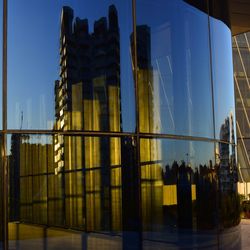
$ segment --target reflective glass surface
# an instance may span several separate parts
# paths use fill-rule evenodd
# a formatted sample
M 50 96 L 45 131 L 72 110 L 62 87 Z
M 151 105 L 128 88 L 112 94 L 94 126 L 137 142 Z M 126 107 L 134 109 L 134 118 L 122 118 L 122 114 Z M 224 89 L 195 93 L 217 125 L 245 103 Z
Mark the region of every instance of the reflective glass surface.
M 241 239 L 239 236 L 239 232 L 240 228 L 239 224 L 241 219 L 240 215 L 241 213 L 240 200 L 240 196 L 237 191 L 238 173 L 236 162 L 236 150 L 234 145 L 228 144 L 220 143 L 216 145 L 216 157 L 218 161 L 219 192 L 219 228 L 221 233 L 219 235 L 219 242 L 221 249 L 240 249 Z
M 89 137 L 53 135 L 55 136 L 37 135 L 12 134 L 9 141 L 10 201 L 10 221 L 18 221 L 45 225 L 58 226 L 78 229 L 83 229 L 87 231 L 105 231 L 120 232 L 122 229 L 122 216 L 121 167 L 121 139 L 116 137 Z
M 207 14 L 183 1 L 164 1 L 162 0 L 146 1 L 137 0 L 137 47 L 138 81 L 139 113 L 140 131 L 143 132 L 199 136 L 213 138 L 212 92 L 211 90 L 210 67 L 209 36 L 208 27 L 208 18 Z
M 135 130 L 134 98 L 130 43 L 130 35 L 132 31 L 131 1 L 106 0 L 101 2 L 97 1 L 60 1 L 52 2 L 48 0 L 44 1 L 27 1 L 18 2 L 9 0 L 9 39 L 8 50 L 9 54 L 8 83 L 9 89 L 8 96 L 9 100 L 8 107 L 8 126 L 12 129 L 42 129 L 79 130 L 130 131 Z
M 238 177 L 236 161 L 236 157 L 235 146 L 228 144 L 223 143 L 219 143 L 216 148 L 217 157 L 219 157 L 219 168 L 218 173 L 219 179 L 220 201 L 221 212 L 220 219 L 221 224 L 222 228 L 226 228 L 235 225 L 239 224 L 240 217 L 240 213 L 239 202 L 235 202 L 238 196 L 237 191 L 237 185 Z
M 233 74 L 232 52 L 231 33 L 230 29 L 222 22 L 213 18 L 210 18 L 211 36 L 212 59 L 214 98 L 215 124 L 215 135 L 216 139 L 233 143 L 235 142 L 235 112 Z
M 11 249 L 168 249 L 215 249 L 222 248 L 227 249 L 238 244 L 239 200 L 236 187 L 237 175 L 235 148 L 235 127 L 245 135 L 247 124 L 235 124 L 231 48 L 231 35 L 227 23 L 226 6 L 211 1 L 175 0 L 136 0 L 131 1 L 113 0 L 67 0 L 55 1 L 43 0 L 33 1 L 29 0 L 19 1 L 9 0 L 8 37 L 8 130 L 1 133 L 8 133 L 6 162 L 9 170 L 9 241 Z M 249 97 L 245 92 L 247 85 L 240 77 L 245 71 L 242 63 L 239 67 L 237 101 Z M 249 142 L 241 138 L 239 145 L 245 161 L 240 164 L 250 161 L 244 145 Z M 246 49 L 247 42 L 242 36 L 239 44 Z M 245 115 L 244 104 L 239 110 Z M 235 52 L 238 52 L 236 40 L 234 42 Z M 238 53 L 238 61 L 242 61 Z
M 144 239 L 159 240 L 168 242 L 170 247 L 176 246 L 190 248 L 194 247 L 193 240 L 200 248 L 202 244 L 216 244 L 215 232 L 217 225 L 216 208 L 217 210 L 218 167 L 215 163 L 214 154 L 214 143 L 159 139 L 141 139 L 140 163 L 141 165 L 141 196 L 143 235 Z

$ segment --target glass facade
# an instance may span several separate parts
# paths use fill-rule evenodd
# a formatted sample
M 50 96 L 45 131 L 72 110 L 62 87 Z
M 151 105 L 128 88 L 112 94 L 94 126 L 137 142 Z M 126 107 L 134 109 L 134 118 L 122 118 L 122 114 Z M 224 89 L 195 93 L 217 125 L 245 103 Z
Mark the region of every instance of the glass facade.
M 182 0 L 139 0 L 123 1 L 119 0 L 33 1 L 27 0 L 20 2 L 8 0 L 8 9 L 8 73 L 7 90 L 8 103 L 2 107 L 7 113 L 7 127 L 2 130 L 3 168 L 8 170 L 8 214 L 9 236 L 3 233 L 3 241 L 15 249 L 28 249 L 37 244 L 43 249 L 151 249 L 157 248 L 186 249 L 237 249 L 240 245 L 239 230 L 240 214 L 237 181 L 233 74 L 231 34 L 227 19 L 225 2 L 217 3 L 211 0 L 202 1 Z
M 238 154 L 239 176 L 240 177 L 239 192 L 244 195 L 244 199 L 249 199 L 248 192 L 249 194 L 250 170 L 249 152 L 250 146 L 249 142 L 250 128 L 249 118 L 250 114 L 249 89 L 250 73 L 249 69 L 250 65 L 250 52 L 249 48 L 250 40 L 250 32 L 242 34 L 233 37 L 233 47 L 234 69 L 234 76 L 235 90 L 236 102 L 237 134 Z

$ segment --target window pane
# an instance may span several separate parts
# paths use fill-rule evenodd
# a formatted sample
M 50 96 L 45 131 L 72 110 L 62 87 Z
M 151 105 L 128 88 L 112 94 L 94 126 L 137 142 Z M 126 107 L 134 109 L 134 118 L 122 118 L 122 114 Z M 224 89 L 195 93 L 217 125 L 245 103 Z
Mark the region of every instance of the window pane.
M 238 164 L 239 170 L 239 181 L 242 182 L 249 183 L 250 181 L 250 155 L 249 151 L 250 145 L 250 140 L 248 139 L 238 138 L 237 145 Z M 247 193 L 246 195 L 248 195 Z
M 123 139 L 116 137 L 94 137 L 70 136 L 58 137 L 58 135 L 39 135 L 13 134 L 9 136 L 8 151 L 9 156 L 10 186 L 10 191 L 9 195 L 10 209 L 9 225 L 10 229 L 10 239 L 17 240 L 15 233 L 17 229 L 16 221 L 20 223 L 19 240 L 26 236 L 30 241 L 26 241 L 27 248 L 30 248 L 32 241 L 37 238 L 38 240 L 46 238 L 48 246 L 53 246 L 53 233 L 33 235 L 31 229 L 28 224 L 40 224 L 40 229 L 34 226 L 38 231 L 46 226 L 68 228 L 85 231 L 113 233 L 113 237 L 107 237 L 107 244 L 118 247 L 122 244 L 122 237 L 116 238 L 114 235 L 121 235 L 123 218 L 122 207 L 122 165 L 129 162 L 128 157 L 121 156 Z M 70 235 L 65 232 L 68 238 L 66 242 L 68 249 L 73 249 Z M 91 237 L 85 236 L 87 243 L 91 246 Z M 81 239 L 76 238 L 75 245 L 81 244 Z
M 220 228 L 221 232 L 219 236 L 220 245 L 222 249 L 228 249 L 233 248 L 237 249 L 241 243 L 239 235 L 240 229 L 240 213 L 241 215 L 240 199 L 237 188 L 238 177 L 236 161 L 235 147 L 234 145 L 219 143 L 217 146 L 216 150 L 219 156 L 219 172 L 218 170 L 219 180 L 220 200 L 219 207 L 219 218 Z M 230 238 L 228 236 L 230 230 Z
M 163 133 L 209 137 L 213 138 L 212 92 L 211 91 L 210 64 L 208 21 L 208 17 L 206 13 L 191 5 L 182 1 L 171 1 L 155 0 L 145 1 L 137 0 L 137 50 L 138 72 L 138 84 L 140 119 L 140 132 Z M 206 7 L 205 2 L 199 5 L 204 10 Z
M 106 230 L 121 231 L 121 138 L 95 137 L 67 136 L 62 137 L 54 136 L 19 135 L 14 133 L 11 137 L 10 148 L 11 184 L 10 193 L 14 207 L 11 207 L 11 220 L 18 220 L 41 224 L 57 225 L 95 231 Z M 57 142 L 60 137 L 60 143 Z
M 235 126 L 235 116 L 234 93 L 233 74 L 232 51 L 231 33 L 229 28 L 222 22 L 213 18 L 210 18 L 211 36 L 212 53 L 212 57 L 214 89 L 214 96 L 215 118 L 215 134 L 216 138 L 221 140 L 234 143 L 235 141 L 234 134 Z
M 217 189 L 218 181 L 217 168 L 214 157 L 214 144 L 206 142 L 187 141 L 160 139 L 141 139 L 140 147 L 141 177 L 141 202 L 143 229 L 143 238 L 146 240 L 157 240 L 166 242 L 168 246 L 191 248 L 194 241 L 198 247 L 217 244 L 216 234 L 217 224 Z
M 135 131 L 133 80 L 132 73 L 130 46 L 130 36 L 132 29 L 131 5 L 130 1 L 101 1 L 58 1 L 40 0 L 35 2 L 27 0 L 20 2 L 9 0 L 9 42 L 8 46 L 9 52 L 9 91 L 8 95 L 9 101 L 8 109 L 9 113 L 8 126 L 15 129 L 45 129 L 76 130 Z

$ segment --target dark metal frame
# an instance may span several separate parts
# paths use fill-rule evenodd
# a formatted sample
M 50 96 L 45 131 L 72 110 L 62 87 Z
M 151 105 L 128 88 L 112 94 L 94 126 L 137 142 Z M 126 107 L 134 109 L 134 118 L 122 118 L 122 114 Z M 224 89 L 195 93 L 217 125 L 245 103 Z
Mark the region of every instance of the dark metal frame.
M 2 216 L 3 214 L 2 223 L 2 234 L 3 248 L 8 250 L 8 176 L 7 153 L 7 99 L 7 33 L 8 5 L 7 0 L 3 0 L 3 45 L 2 50 L 3 54 L 2 71 L 2 134 L 1 132 L 2 140 L 1 150 L 2 156 L 2 169 L 1 173 L 2 181 Z

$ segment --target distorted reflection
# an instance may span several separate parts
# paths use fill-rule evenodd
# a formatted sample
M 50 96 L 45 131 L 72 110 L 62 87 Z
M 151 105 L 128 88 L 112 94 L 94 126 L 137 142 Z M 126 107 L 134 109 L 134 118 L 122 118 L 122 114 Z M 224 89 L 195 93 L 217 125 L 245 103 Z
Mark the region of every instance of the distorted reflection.
M 240 221 L 240 214 L 239 197 L 237 191 L 238 173 L 236 161 L 235 143 L 234 122 L 234 118 L 232 112 L 229 117 L 226 118 L 220 129 L 220 138 L 221 142 L 216 146 L 216 156 L 218 160 L 217 164 L 219 165 L 218 172 L 219 180 L 220 202 L 220 224 L 222 228 L 225 228 L 238 225 Z
M 136 34 L 137 40 L 138 92 L 139 114 L 140 132 L 149 133 L 160 133 L 180 135 L 190 135 L 206 137 L 212 137 L 213 133 L 212 98 L 209 57 L 209 44 L 208 17 L 206 13 L 200 11 L 183 1 L 166 1 L 160 0 L 147 2 L 139 0 L 137 3 L 137 21 Z M 205 1 L 200 1 L 202 5 L 206 6 Z M 197 1 L 189 1 L 193 3 Z
M 233 72 L 232 51 L 231 34 L 230 29 L 222 22 L 211 17 L 210 19 L 211 31 L 211 47 L 213 56 L 212 57 L 212 66 L 214 94 L 215 116 L 215 135 L 216 139 L 221 139 L 221 127 L 229 117 L 229 119 L 234 118 L 235 108 L 234 92 L 233 77 Z M 235 130 L 235 125 L 234 123 L 232 129 Z M 225 140 L 229 142 L 231 140 Z

